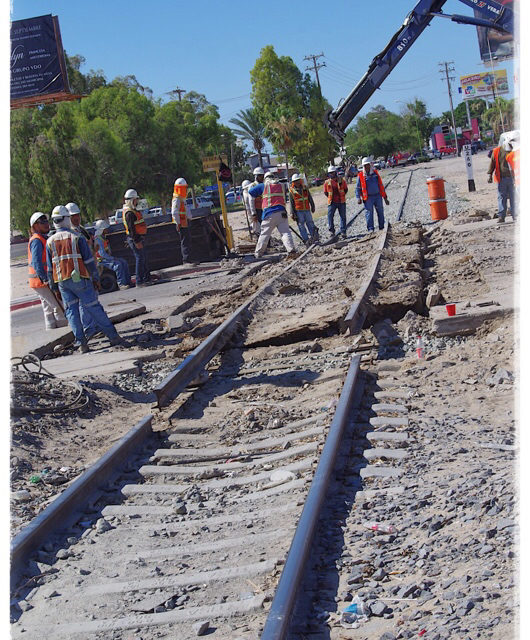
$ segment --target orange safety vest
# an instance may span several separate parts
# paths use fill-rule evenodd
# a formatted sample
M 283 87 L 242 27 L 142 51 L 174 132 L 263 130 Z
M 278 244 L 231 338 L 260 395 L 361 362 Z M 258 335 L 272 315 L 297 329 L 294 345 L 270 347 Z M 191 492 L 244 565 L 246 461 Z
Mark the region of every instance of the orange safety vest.
M 42 256 L 41 258 L 44 269 L 47 273 L 46 243 L 46 238 L 40 234 L 34 233 L 31 237 L 28 242 L 28 261 L 29 283 L 30 288 L 40 288 L 47 287 L 47 283 L 41 281 L 36 272 L 33 268 L 31 263 L 32 257 L 30 246 L 31 242 L 36 238 L 40 240 L 42 244 Z
M 494 180 L 496 183 L 500 183 L 501 176 L 500 174 L 499 157 L 500 147 L 496 147 L 493 151 L 493 156 L 495 164 L 494 169 Z
M 91 279 L 79 249 L 79 236 L 72 232 L 65 230 L 58 231 L 46 241 L 52 255 L 53 281 L 57 283 L 71 278 L 75 268 L 82 278 Z
M 519 175 L 520 160 L 519 149 L 515 149 L 508 154 L 507 153 L 506 159 L 512 171 L 513 176 L 514 180 L 516 186 L 519 187 L 519 183 L 520 173 Z
M 358 174 L 361 185 L 362 196 L 362 200 L 366 201 L 368 197 L 366 181 L 366 176 L 364 170 Z M 377 176 L 379 185 L 379 192 L 382 197 L 387 198 L 383 183 L 379 174 L 377 170 L 373 169 L 373 173 Z
M 347 186 L 345 181 L 342 177 L 339 182 L 339 180 L 336 181 L 338 190 L 340 202 L 343 203 L 345 202 L 345 197 Z M 328 193 L 328 205 L 332 203 L 333 195 L 333 180 L 329 177 L 324 184 L 324 193 Z
M 301 187 L 299 191 L 294 185 L 291 185 L 289 189 L 290 193 L 294 200 L 295 210 L 300 211 L 308 211 L 310 208 L 309 193 L 304 184 Z
M 147 226 L 144 219 L 142 214 L 136 210 L 132 210 L 136 217 L 134 224 L 134 230 L 135 234 L 142 235 L 147 235 Z M 126 213 L 131 210 L 123 209 L 123 221 L 125 229 L 127 235 L 133 235 L 128 228 L 126 217 Z
M 99 252 L 99 244 L 96 240 L 94 243 L 95 250 L 95 254 L 97 261 L 97 262 L 101 262 L 103 259 Z M 109 243 L 107 239 L 102 236 L 101 235 L 102 242 L 103 240 L 103 245 L 105 252 L 109 253 L 108 251 Z
M 261 211 L 262 211 L 263 208 L 262 203 L 262 196 L 256 196 L 254 199 L 255 209 Z M 254 187 L 262 183 L 260 183 L 256 180 L 248 187 L 249 189 Z
M 174 184 L 173 198 L 179 198 L 179 226 L 184 228 L 188 226 L 188 220 L 186 210 L 186 206 L 185 202 L 186 198 L 185 196 L 183 197 L 179 191 L 184 185 L 178 185 Z M 187 193 L 187 187 L 184 188 Z
M 277 182 L 266 182 L 262 196 L 262 209 L 264 210 L 271 207 L 280 205 L 284 207 L 286 204 L 284 191 L 281 183 Z

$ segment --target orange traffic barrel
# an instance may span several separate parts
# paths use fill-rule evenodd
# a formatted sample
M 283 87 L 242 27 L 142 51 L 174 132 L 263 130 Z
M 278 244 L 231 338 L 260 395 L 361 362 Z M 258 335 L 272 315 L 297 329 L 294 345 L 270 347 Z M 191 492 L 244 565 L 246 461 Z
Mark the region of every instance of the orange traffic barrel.
M 430 200 L 438 200 L 445 199 L 445 195 L 444 180 L 442 177 L 432 176 L 427 179 L 428 192 Z
M 438 220 L 445 220 L 448 216 L 447 207 L 447 203 L 445 199 L 438 199 L 434 200 L 430 200 L 431 219 L 435 221 Z

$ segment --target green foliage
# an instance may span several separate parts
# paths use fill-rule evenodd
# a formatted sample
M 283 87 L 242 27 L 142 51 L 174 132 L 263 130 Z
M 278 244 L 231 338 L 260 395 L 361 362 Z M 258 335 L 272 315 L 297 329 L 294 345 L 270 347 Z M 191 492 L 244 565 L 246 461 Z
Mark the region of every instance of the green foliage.
M 371 110 L 366 116 L 358 117 L 354 125 L 346 133 L 345 144 L 348 154 L 356 156 L 372 156 L 376 158 L 380 156 L 387 156 L 398 151 L 412 150 L 418 146 L 418 137 L 408 124 L 405 117 L 391 112 L 379 104 Z
M 278 57 L 272 46 L 268 45 L 261 50 L 260 55 L 251 71 L 252 95 L 253 108 L 264 128 L 266 137 L 271 141 L 276 152 L 280 152 L 295 162 L 297 166 L 307 172 L 320 172 L 325 165 L 336 154 L 336 145 L 323 123 L 323 116 L 330 106 L 321 96 L 317 86 L 311 80 L 308 74 L 303 75 L 291 58 L 287 56 Z
M 126 188 L 133 187 L 152 204 L 169 205 L 176 177 L 185 177 L 191 186 L 211 182 L 211 175 L 203 174 L 201 156 L 222 153 L 230 154 L 231 144 L 237 149 L 234 160 L 242 166 L 245 152 L 237 147 L 235 136 L 228 127 L 220 125 L 218 109 L 202 95 L 191 91 L 180 101 L 172 101 L 165 104 L 152 100 L 150 89 L 140 85 L 134 76 L 119 77 L 107 84 L 103 76 L 91 71 L 86 77 L 78 70 L 85 60 L 80 55 L 67 58 L 72 91 L 89 95 L 80 101 L 13 111 L 11 115 L 11 225 L 26 232 L 30 215 L 38 209 L 49 213 L 56 204 L 74 201 L 80 205 L 85 222 L 108 214 L 121 204 Z
M 263 165 L 261 152 L 265 143 L 265 129 L 259 118 L 256 110 L 249 108 L 239 112 L 236 117 L 231 119 L 230 123 L 234 125 L 233 131 L 235 135 L 240 137 L 244 140 L 251 142 L 254 149 L 259 157 L 259 165 Z

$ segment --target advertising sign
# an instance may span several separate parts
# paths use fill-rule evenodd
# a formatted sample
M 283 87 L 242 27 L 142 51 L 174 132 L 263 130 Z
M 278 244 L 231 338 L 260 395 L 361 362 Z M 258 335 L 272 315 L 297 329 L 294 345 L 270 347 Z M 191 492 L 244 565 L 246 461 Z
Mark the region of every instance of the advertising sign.
M 513 36 L 506 34 L 496 30 L 477 26 L 477 33 L 481 58 L 483 62 L 489 62 L 491 58 L 502 59 L 510 59 L 514 57 L 514 41 Z M 475 9 L 474 12 L 477 18 L 484 18 L 484 14 Z M 502 4 L 512 5 L 511 0 L 504 0 Z
M 62 92 L 69 91 L 67 76 L 57 17 L 50 14 L 11 22 L 11 57 L 10 61 L 11 79 L 11 100 Z
M 217 171 L 219 168 L 221 160 L 226 164 L 228 163 L 228 159 L 226 154 L 219 155 L 202 157 L 202 161 L 203 167 L 203 171 Z
M 493 97 L 493 94 L 500 95 L 509 93 L 509 87 L 506 69 L 500 69 L 493 72 L 482 72 L 470 75 L 460 77 L 461 92 L 463 99 L 469 99 L 485 97 Z

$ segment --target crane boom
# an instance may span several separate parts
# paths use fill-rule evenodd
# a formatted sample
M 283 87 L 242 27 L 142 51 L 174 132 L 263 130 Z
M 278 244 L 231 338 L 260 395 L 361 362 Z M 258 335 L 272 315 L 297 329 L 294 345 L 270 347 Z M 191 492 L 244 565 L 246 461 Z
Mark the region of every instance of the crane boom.
M 342 145 L 345 135 L 345 130 L 376 90 L 388 76 L 435 16 L 446 17 L 456 22 L 483 26 L 504 32 L 514 34 L 514 15 L 511 9 L 493 0 L 459 0 L 484 14 L 485 18 L 443 14 L 442 9 L 447 0 L 419 0 L 412 11 L 408 15 L 399 30 L 394 34 L 384 50 L 374 57 L 367 71 L 358 83 L 339 107 L 327 113 L 326 120 L 331 135 Z

